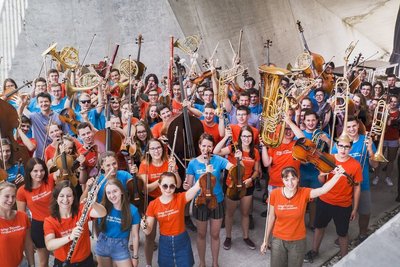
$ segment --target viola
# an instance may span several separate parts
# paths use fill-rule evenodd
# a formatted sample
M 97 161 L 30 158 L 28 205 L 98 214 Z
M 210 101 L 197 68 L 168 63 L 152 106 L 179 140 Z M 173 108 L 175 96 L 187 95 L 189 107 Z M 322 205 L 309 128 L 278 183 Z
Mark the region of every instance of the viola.
M 199 184 L 201 189 L 200 193 L 197 197 L 195 203 L 196 206 L 198 207 L 202 205 L 207 205 L 207 207 L 211 210 L 215 209 L 218 205 L 216 197 L 213 192 L 214 188 L 216 184 L 216 178 L 212 173 L 208 172 L 206 172 L 206 173 L 199 177 Z M 209 164 L 209 154 L 206 158 L 206 166 L 210 165 Z
M 298 139 L 293 147 L 293 151 L 292 155 L 295 159 L 300 161 L 303 163 L 310 163 L 314 165 L 319 171 L 325 173 L 329 173 L 337 167 L 335 163 L 335 157 L 328 153 L 319 151 L 316 146 L 317 145 L 310 140 L 305 138 Z M 349 184 L 352 186 L 358 185 L 350 175 L 345 172 L 342 174 L 345 175 Z
M 132 176 L 132 180 L 131 178 L 127 183 L 127 189 L 129 193 L 130 198 L 130 202 L 134 205 L 139 209 L 140 214 L 144 215 L 144 195 L 143 191 L 144 185 L 143 180 L 137 178 L 136 173 L 129 172 Z M 126 161 L 126 165 L 129 167 L 130 166 L 132 162 L 132 158 L 131 154 L 125 151 L 121 151 L 121 153 L 124 157 Z
M 73 171 L 74 162 L 76 157 L 77 156 L 70 155 L 63 151 L 63 152 L 56 156 L 55 160 L 54 161 L 55 166 L 60 172 L 59 176 L 57 177 L 57 181 L 56 183 L 60 182 L 63 180 L 69 180 L 72 184 L 75 187 L 78 183 L 78 179 Z M 59 144 L 63 146 L 63 143 Z
M 241 164 L 241 160 L 237 157 L 236 158 L 236 165 L 230 169 L 228 174 L 228 178 L 231 182 L 227 189 L 226 194 L 227 197 L 232 200 L 239 200 L 246 195 L 246 188 L 243 184 L 243 178 L 245 170 L 245 167 Z
M 77 128 L 80 123 L 76 118 L 75 112 L 74 112 L 72 108 L 64 108 L 60 113 L 59 118 L 61 122 L 66 123 L 68 124 L 72 132 L 77 135 L 78 133 Z

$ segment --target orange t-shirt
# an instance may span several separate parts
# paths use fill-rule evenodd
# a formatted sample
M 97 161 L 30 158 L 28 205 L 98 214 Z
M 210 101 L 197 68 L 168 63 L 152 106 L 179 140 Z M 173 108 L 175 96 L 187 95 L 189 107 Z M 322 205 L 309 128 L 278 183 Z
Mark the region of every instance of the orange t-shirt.
M 96 151 L 89 151 L 85 156 L 85 160 L 84 165 L 90 169 L 96 166 L 97 162 L 98 155 Z M 83 154 L 88 151 L 83 145 L 78 151 L 79 154 Z M 88 172 L 89 174 L 89 169 Z
M 141 163 L 138 172 L 139 175 L 145 175 L 149 172 L 148 184 L 155 182 L 153 181 L 158 181 L 162 173 L 168 171 L 168 161 L 164 161 L 162 165 L 159 167 L 157 167 L 152 164 L 148 167 L 148 165 L 144 162 Z M 161 191 L 158 186 L 156 189 L 148 193 L 148 195 L 154 198 L 161 196 Z
M 136 125 L 139 121 L 139 119 L 135 117 L 131 117 L 131 125 Z M 128 123 L 126 123 L 122 122 L 122 128 L 125 128 L 126 127 Z
M 25 202 L 30 210 L 32 214 L 32 219 L 39 221 L 43 221 L 46 217 L 50 216 L 50 204 L 52 197 L 52 192 L 54 188 L 55 183 L 53 178 L 49 176 L 47 184 L 43 182 L 38 188 L 32 189 L 32 192 L 27 191 L 23 185 L 17 191 L 17 201 Z
M 347 178 L 344 176 L 342 176 L 332 189 L 328 192 L 320 197 L 321 200 L 332 205 L 343 207 L 348 207 L 352 205 L 353 195 L 353 187 L 347 182 Z M 346 162 L 340 162 L 336 158 L 335 163 L 337 166 L 341 165 L 344 169 L 346 173 L 353 177 L 355 182 L 361 183 L 362 179 L 362 169 L 360 163 L 354 158 L 350 157 Z M 328 179 L 332 178 L 333 174 L 329 173 Z
M 145 119 L 147 111 L 150 105 L 150 103 L 145 101 L 142 101 L 142 104 L 140 106 L 140 115 L 141 119 Z
M 183 106 L 182 103 L 179 102 L 174 99 L 172 101 L 172 111 L 173 115 L 175 115 L 179 113 L 183 110 Z
M 50 234 L 54 234 L 56 238 L 60 238 L 71 234 L 72 230 L 76 227 L 76 224 L 79 220 L 82 214 L 83 204 L 80 204 L 79 211 L 77 216 L 65 219 L 61 218 L 61 221 L 51 216 L 47 217 L 44 222 L 44 231 L 45 237 Z M 88 219 L 84 224 L 82 234 L 79 239 L 76 245 L 76 249 L 74 251 L 71 259 L 71 263 L 79 262 L 85 260 L 91 253 L 90 240 L 88 224 Z M 54 257 L 63 262 L 67 257 L 72 242 L 70 242 L 65 245 L 55 250 L 54 251 Z
M 204 120 L 200 121 L 202 122 L 204 130 L 204 132 L 209 134 L 213 136 L 214 140 L 214 143 L 217 144 L 222 140 L 222 138 L 219 133 L 218 124 L 216 123 L 214 123 L 212 127 L 208 126 L 207 125 Z
M 49 159 L 53 159 L 56 152 L 56 147 L 55 147 L 51 144 L 50 144 L 46 147 L 45 152 L 45 161 L 46 163 Z M 83 145 L 77 140 L 77 139 L 73 138 L 73 140 L 76 146 L 78 152 Z
M 19 266 L 23 258 L 23 254 L 26 234 L 27 231 L 30 227 L 30 223 L 28 217 L 25 212 L 17 211 L 14 220 L 7 220 L 0 218 L 0 252 L 1 266 L 8 267 L 12 267 Z
M 281 171 L 286 167 L 294 167 L 297 171 L 297 173 L 300 173 L 300 166 L 301 162 L 294 159 L 292 155 L 293 147 L 296 141 L 294 140 L 289 143 L 290 144 L 285 144 L 281 143 L 278 147 L 274 148 L 268 148 L 268 153 L 269 157 L 272 157 L 272 162 L 269 168 L 269 174 L 270 178 L 269 181 L 269 185 L 279 187 L 283 186 L 283 182 L 281 176 Z
M 295 195 L 289 200 L 284 196 L 282 191 L 284 187 L 280 187 L 275 189 L 271 192 L 270 199 L 270 205 L 274 207 L 274 212 L 276 217 L 274 226 L 273 231 L 273 236 L 286 241 L 293 241 L 300 240 L 306 238 L 306 231 L 304 219 L 307 203 L 310 199 L 310 193 L 312 189 L 308 188 L 299 187 Z
M 242 127 L 237 124 L 233 124 L 235 125 L 229 125 L 232 131 L 232 136 L 233 142 L 238 142 L 238 140 L 240 133 Z M 259 130 L 258 132 L 257 128 L 250 126 L 253 131 L 253 135 L 255 139 L 255 144 L 259 144 Z
M 244 177 L 243 175 L 243 180 L 250 178 L 254 171 L 254 164 L 260 160 L 260 155 L 258 150 L 254 148 L 254 159 L 250 157 L 249 152 L 242 151 L 242 162 L 245 168 Z M 228 155 L 228 159 L 232 164 L 236 165 L 237 161 L 233 153 L 232 153 Z M 231 183 L 231 179 L 227 179 L 226 183 L 229 187 Z M 254 184 L 251 183 L 249 187 L 250 187 Z
M 29 138 L 29 139 L 37 148 L 37 141 L 33 138 Z M 36 150 L 30 151 L 28 149 L 28 152 L 31 158 L 32 158 L 35 151 Z M 17 142 L 19 145 L 25 146 L 21 139 L 18 139 Z
M 167 236 L 175 236 L 180 234 L 185 231 L 184 214 L 185 206 L 187 202 L 185 196 L 186 192 L 174 194 L 174 198 L 167 204 L 161 203 L 160 198 L 150 202 L 146 212 L 146 216 L 155 217 L 160 225 L 160 234 Z
M 161 134 L 163 126 L 164 126 L 164 122 L 160 122 L 156 124 L 155 124 L 153 128 L 151 130 L 154 138 L 158 138 L 163 134 Z

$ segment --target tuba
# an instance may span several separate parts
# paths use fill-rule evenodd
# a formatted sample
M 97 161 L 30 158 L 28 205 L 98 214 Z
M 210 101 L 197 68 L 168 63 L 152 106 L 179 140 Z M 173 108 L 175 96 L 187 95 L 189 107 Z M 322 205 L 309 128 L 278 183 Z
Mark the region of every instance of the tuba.
M 79 63 L 79 54 L 78 50 L 73 47 L 65 47 L 59 52 L 56 51 L 56 47 L 57 43 L 53 43 L 49 48 L 45 50 L 42 54 L 43 57 L 49 54 L 55 59 L 58 63 L 57 67 L 58 71 L 63 72 L 68 69 L 75 69 L 78 67 Z
M 272 147 L 276 147 L 280 145 L 284 137 L 285 123 L 282 119 L 282 115 L 289 109 L 289 102 L 285 94 L 281 92 L 280 84 L 283 77 L 291 73 L 288 70 L 280 68 L 261 65 L 259 69 L 264 86 L 263 91 L 263 101 L 262 120 L 261 137 L 265 145 Z

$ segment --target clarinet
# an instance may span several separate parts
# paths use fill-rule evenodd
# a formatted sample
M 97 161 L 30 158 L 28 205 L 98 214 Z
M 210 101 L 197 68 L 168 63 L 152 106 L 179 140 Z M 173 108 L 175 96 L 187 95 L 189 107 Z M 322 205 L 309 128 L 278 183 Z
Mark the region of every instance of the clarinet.
M 77 221 L 77 226 L 83 227 L 83 226 L 89 215 L 89 211 L 91 207 L 96 200 L 98 192 L 102 185 L 106 182 L 109 175 L 110 175 L 111 171 L 104 177 L 104 179 L 103 180 L 99 182 L 100 177 L 101 173 L 97 176 L 90 189 L 80 218 L 78 222 Z M 79 237 L 73 239 L 66 259 L 61 266 L 65 267 L 72 266 L 71 263 L 71 259 L 77 243 L 79 241 Z

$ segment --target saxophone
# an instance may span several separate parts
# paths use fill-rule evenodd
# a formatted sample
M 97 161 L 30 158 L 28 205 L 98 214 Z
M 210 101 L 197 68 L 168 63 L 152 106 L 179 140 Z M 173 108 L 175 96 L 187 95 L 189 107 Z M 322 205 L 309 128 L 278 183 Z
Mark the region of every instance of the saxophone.
M 102 185 L 108 180 L 108 176 L 112 173 L 112 169 L 104 178 L 103 180 L 99 182 L 100 177 L 101 173 L 96 177 L 88 193 L 88 194 L 81 216 L 78 222 L 77 221 L 77 226 L 83 227 L 89 215 L 89 211 L 92 206 L 95 202 L 96 201 L 98 192 Z M 63 262 L 62 266 L 65 267 L 72 266 L 70 262 L 77 243 L 79 241 L 79 237 L 73 239 L 65 261 Z

